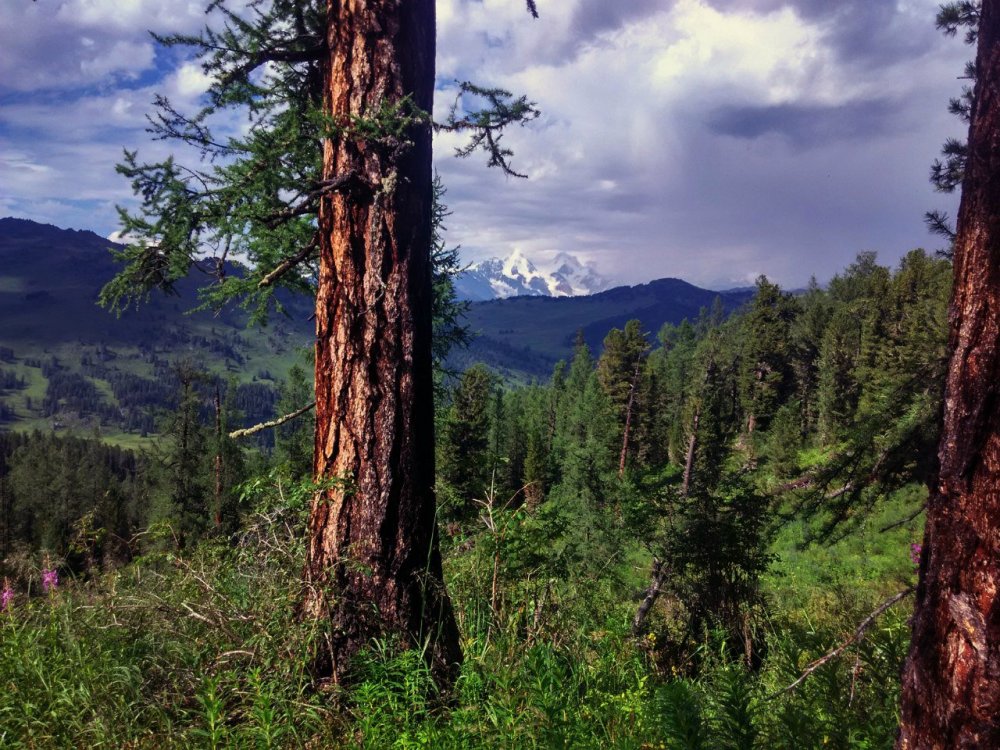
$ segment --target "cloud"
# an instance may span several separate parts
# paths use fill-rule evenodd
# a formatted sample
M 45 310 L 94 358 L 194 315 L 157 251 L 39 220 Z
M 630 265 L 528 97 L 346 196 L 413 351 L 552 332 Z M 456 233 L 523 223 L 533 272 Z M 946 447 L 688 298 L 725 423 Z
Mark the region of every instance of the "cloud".
M 943 138 L 961 128 L 944 111 L 965 51 L 933 35 L 934 4 L 885 15 L 887 47 L 909 52 L 859 75 L 860 60 L 849 58 L 849 29 L 861 21 L 841 18 L 829 3 L 704 2 L 682 0 L 646 6 L 640 17 L 610 16 L 606 23 L 589 3 L 565 3 L 546 31 L 554 48 L 573 50 L 573 54 L 532 53 L 545 18 L 524 29 L 520 20 L 497 14 L 491 34 L 503 44 L 477 46 L 461 65 L 448 50 L 468 43 L 467 34 L 483 26 L 490 3 L 464 5 L 463 24 L 445 25 L 440 54 L 464 76 L 528 93 L 543 109 L 544 117 L 529 129 L 507 136 L 529 181 L 510 180 L 485 172 L 480 162 L 448 160 L 451 137 L 437 139 L 438 166 L 449 189 L 451 239 L 462 244 L 470 261 L 521 245 L 529 255 L 565 250 L 595 261 L 603 273 L 631 283 L 666 274 L 724 287 L 762 269 L 784 284 L 802 285 L 812 273 L 828 278 L 864 248 L 881 250 L 887 262 L 928 239 L 920 219 L 926 209 L 951 204 L 933 193 L 926 180 L 928 165 Z M 895 37 L 918 15 L 930 31 L 921 50 Z M 873 23 L 889 6 L 868 11 L 859 6 L 859 17 Z M 593 23 L 574 31 L 573 18 L 588 17 Z
M 724 11 L 746 11 L 767 14 L 785 8 L 793 10 L 800 18 L 822 30 L 826 41 L 844 64 L 871 66 L 922 55 L 938 36 L 932 22 L 939 3 L 922 0 L 810 0 L 707 0 L 712 6 Z
M 812 274 L 827 279 L 863 249 L 878 249 L 886 262 L 929 240 L 920 217 L 929 208 L 952 210 L 954 199 L 934 194 L 926 180 L 929 163 L 946 136 L 961 136 L 963 126 L 945 112 L 969 50 L 934 33 L 935 0 L 847 0 L 841 3 L 812 0 L 551 0 L 541 3 L 537 22 L 512 0 L 438 0 L 438 116 L 447 108 L 456 78 L 527 93 L 544 111 L 541 119 L 504 137 L 529 180 L 514 180 L 484 166 L 482 157 L 456 161 L 449 154 L 461 140 L 451 133 L 436 136 L 436 165 L 449 189 L 449 242 L 462 245 L 467 260 L 508 253 L 515 246 L 542 258 L 564 250 L 596 263 L 601 273 L 628 284 L 670 275 L 713 286 L 740 285 L 759 270 L 786 285 L 799 286 Z M 173 148 L 143 132 L 154 92 L 166 93 L 182 110 L 195 107 L 207 83 L 200 69 L 175 51 L 158 50 L 145 30 L 193 32 L 205 22 L 201 3 L 97 0 L 0 0 L 5 14 L 0 36 L 0 211 L 109 234 L 116 226 L 113 204 L 131 200 L 127 182 L 113 170 L 123 147 L 138 148 L 143 159 L 160 159 Z M 245 122 L 236 113 L 218 122 L 221 133 L 238 132 Z
M 4 22 L 0 26 L 0 86 L 4 90 L 36 93 L 39 89 L 70 90 L 83 86 L 99 85 L 105 87 L 136 78 L 153 68 L 155 63 L 155 46 L 148 32 L 195 32 L 205 24 L 204 10 L 200 2 L 149 0 L 71 0 L 31 2 L 2 0 Z
M 772 134 L 782 135 L 798 148 L 813 148 L 839 140 L 858 140 L 884 135 L 900 125 L 896 117 L 902 109 L 901 103 L 884 100 L 864 100 L 840 105 L 784 104 L 765 106 L 726 106 L 711 114 L 707 125 L 713 133 L 745 139 L 753 139 Z

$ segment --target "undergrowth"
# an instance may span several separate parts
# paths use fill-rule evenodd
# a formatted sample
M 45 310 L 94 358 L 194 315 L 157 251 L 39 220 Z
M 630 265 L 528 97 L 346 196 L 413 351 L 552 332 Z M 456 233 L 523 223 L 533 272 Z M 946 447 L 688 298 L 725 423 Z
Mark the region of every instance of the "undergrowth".
M 874 580 L 832 590 L 817 569 L 826 558 L 802 554 L 769 585 L 769 616 L 762 621 L 763 661 L 752 670 L 728 649 L 721 635 L 708 633 L 685 662 L 670 658 L 669 606 L 657 608 L 650 636 L 636 640 L 628 632 L 638 593 L 632 555 L 623 556 L 617 566 L 535 586 L 500 576 L 504 595 L 491 603 L 489 584 L 477 555 L 493 556 L 485 536 L 449 553 L 449 584 L 463 625 L 465 661 L 452 693 L 439 695 L 417 649 L 401 650 L 378 642 L 358 661 L 353 686 L 344 690 L 316 681 L 307 669 L 320 629 L 295 618 L 304 550 L 302 529 L 308 488 L 289 488 L 273 478 L 247 487 L 244 529 L 237 537 L 207 541 L 185 554 L 151 551 L 123 569 L 64 584 L 46 596 L 20 597 L 0 617 L 0 744 L 4 748 L 273 748 L 298 747 L 419 748 L 631 748 L 640 749 L 889 748 L 895 735 L 898 675 L 908 638 L 903 605 L 880 619 L 858 644 L 816 671 L 794 690 L 783 692 L 811 662 L 848 637 L 883 593 Z M 794 577 L 802 584 L 802 594 L 783 602 Z M 899 559 L 878 568 L 904 569 Z

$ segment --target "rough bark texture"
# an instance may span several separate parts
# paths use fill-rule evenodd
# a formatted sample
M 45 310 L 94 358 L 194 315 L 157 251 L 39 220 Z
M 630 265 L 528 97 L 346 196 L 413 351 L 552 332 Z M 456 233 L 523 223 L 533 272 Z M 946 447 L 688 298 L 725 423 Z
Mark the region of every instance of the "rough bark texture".
M 435 520 L 433 397 L 431 347 L 431 131 L 428 123 L 411 125 L 403 137 L 361 138 L 351 125 L 411 96 L 413 104 L 428 114 L 432 108 L 435 45 L 434 0 L 329 0 L 329 59 L 326 72 L 326 111 L 344 131 L 328 140 L 324 152 L 323 179 L 354 173 L 365 188 L 325 197 L 320 208 L 320 272 L 317 307 L 315 476 L 320 480 L 338 478 L 350 484 L 320 492 L 312 506 L 306 578 L 310 588 L 302 609 L 307 616 L 331 618 L 332 630 L 325 667 L 337 682 L 348 676 L 351 658 L 375 637 L 397 639 L 402 645 L 424 648 L 438 677 L 446 681 L 461 660 L 456 623 L 443 583 Z
M 955 282 L 951 313 L 951 357 L 946 389 L 943 431 L 939 448 L 940 472 L 932 490 L 922 555 L 911 648 L 903 676 L 902 717 L 898 749 L 1000 748 L 1000 443 L 1000 226 L 1000 1 L 986 0 L 983 4 L 976 65 L 978 74 L 969 140 L 969 155 L 959 214 L 955 259 Z

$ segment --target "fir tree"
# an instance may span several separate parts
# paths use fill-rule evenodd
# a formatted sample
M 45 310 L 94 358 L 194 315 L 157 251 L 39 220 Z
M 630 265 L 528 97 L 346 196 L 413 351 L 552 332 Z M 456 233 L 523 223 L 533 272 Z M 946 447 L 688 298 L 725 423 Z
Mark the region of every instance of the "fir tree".
M 310 478 L 312 474 L 314 431 L 314 419 L 312 414 L 305 414 L 297 419 L 279 426 L 275 434 L 275 458 L 279 465 L 285 467 L 292 478 L 302 480 Z M 287 378 L 281 387 L 277 408 L 278 415 L 290 414 L 300 409 L 313 399 L 312 385 L 301 367 L 294 365 L 289 371 Z
M 613 329 L 604 340 L 604 348 L 596 366 L 597 376 L 617 425 L 620 449 L 619 456 L 619 476 L 624 474 L 628 457 L 635 453 L 635 433 L 643 406 L 638 396 L 642 390 L 646 358 L 650 349 L 639 320 L 630 320 L 623 330 Z
M 445 516 L 467 519 L 475 510 L 474 501 L 483 499 L 491 484 L 493 464 L 489 459 L 491 452 L 497 453 L 490 436 L 494 431 L 490 413 L 498 395 L 495 378 L 485 366 L 477 365 L 464 372 L 454 391 L 443 429 L 440 468 L 440 477 L 448 484 L 455 494 L 454 507 L 446 509 Z
M 746 432 L 751 435 L 759 428 L 765 430 L 778 407 L 787 398 L 792 386 L 791 353 L 791 327 L 798 313 L 797 305 L 791 296 L 783 293 L 778 286 L 761 276 L 757 281 L 755 294 L 749 310 L 743 320 L 745 349 L 743 354 L 740 386 L 744 411 L 746 415 Z

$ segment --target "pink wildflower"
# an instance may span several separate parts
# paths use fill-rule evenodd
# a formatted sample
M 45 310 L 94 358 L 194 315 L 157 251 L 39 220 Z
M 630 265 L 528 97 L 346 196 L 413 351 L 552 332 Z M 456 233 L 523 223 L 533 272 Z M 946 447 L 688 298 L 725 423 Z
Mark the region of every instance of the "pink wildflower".
M 59 579 L 57 570 L 53 569 L 43 569 L 42 574 L 42 586 L 44 591 L 48 593 L 56 589 L 59 585 Z
M 910 546 L 910 558 L 914 565 L 919 567 L 922 551 L 922 544 L 918 543 L 912 543 Z
M 10 607 L 14 597 L 14 592 L 11 587 L 8 579 L 4 579 L 4 586 L 0 594 L 0 612 L 4 612 Z

